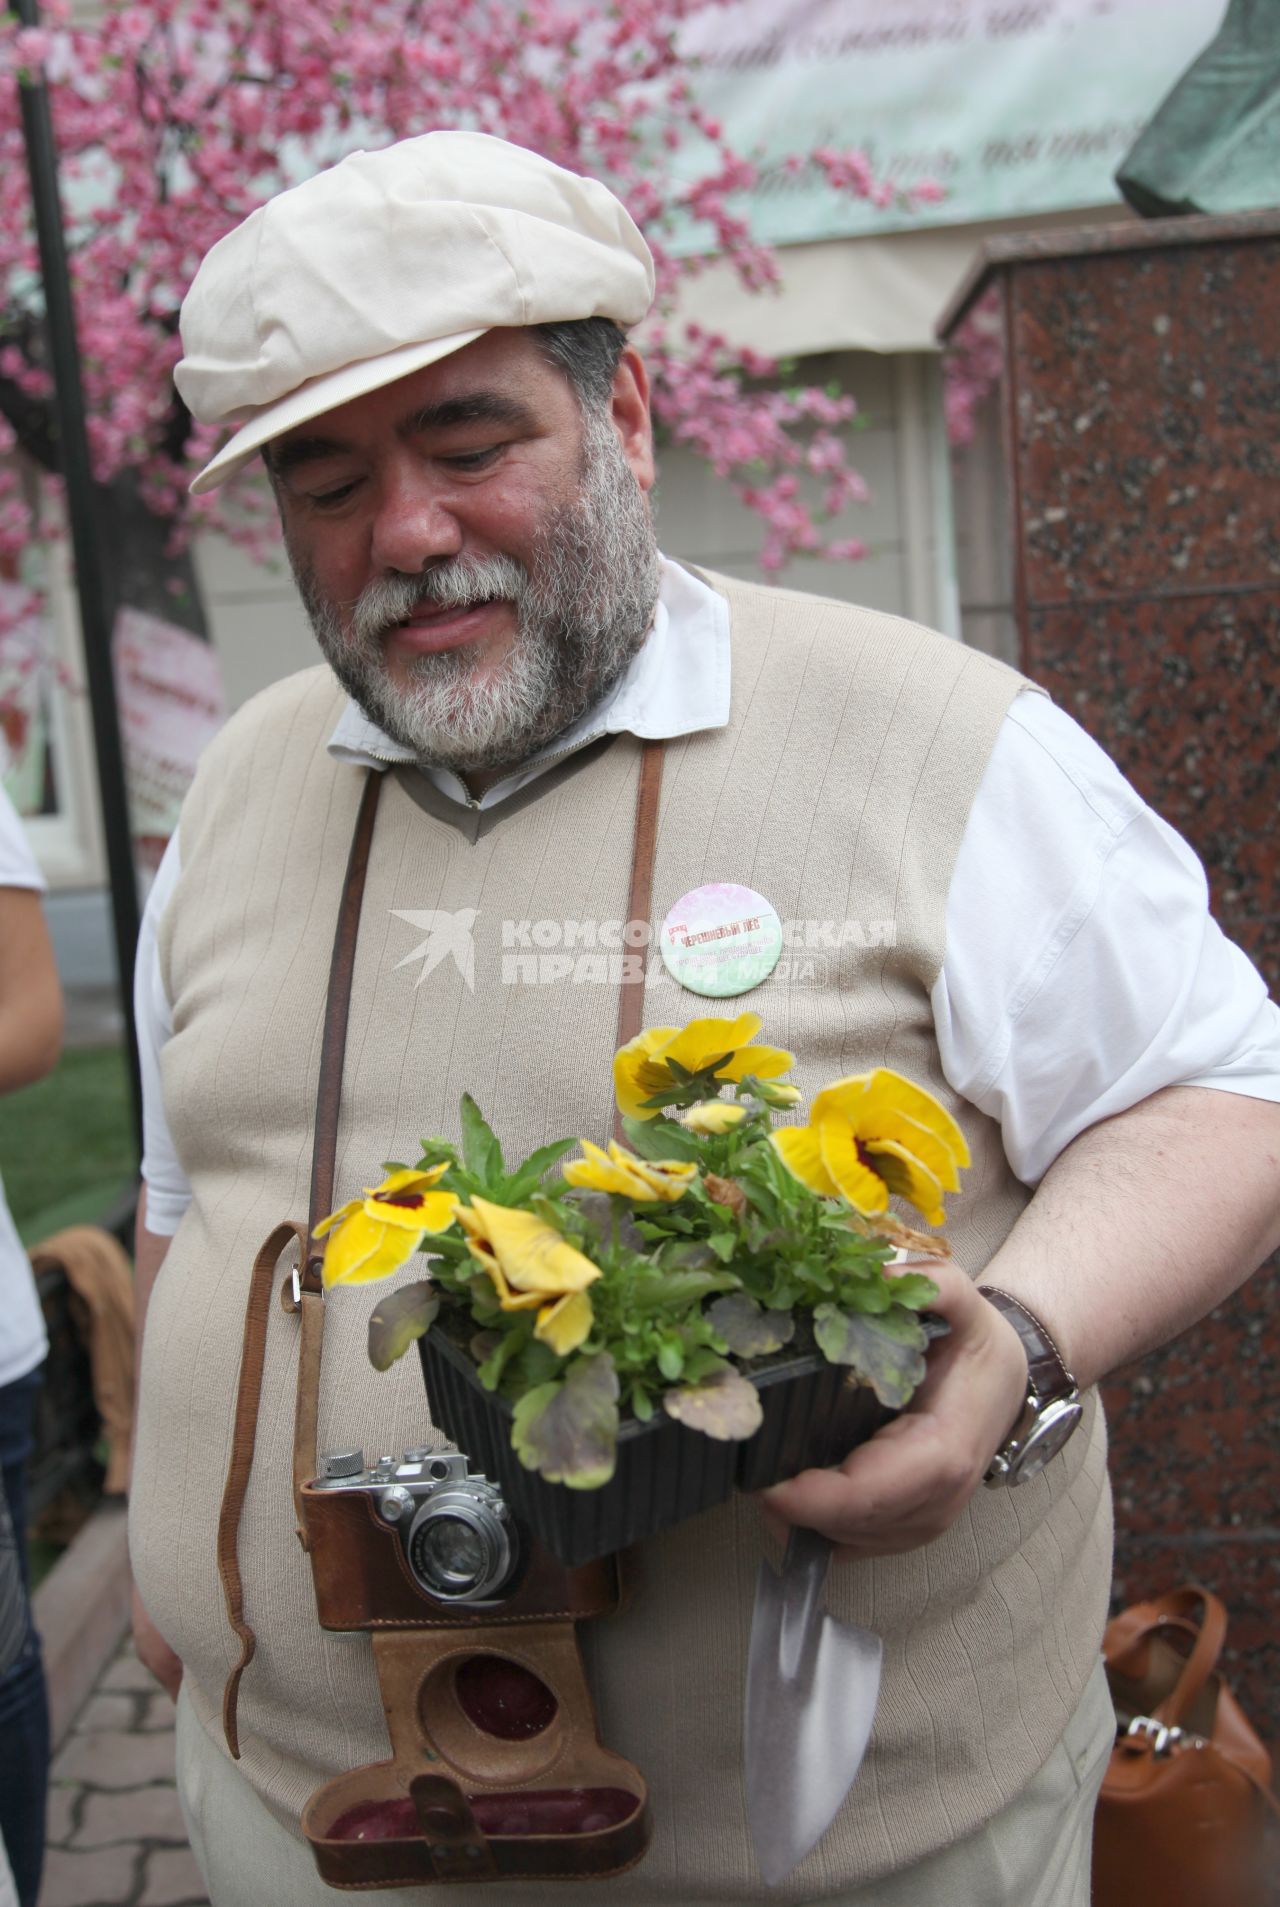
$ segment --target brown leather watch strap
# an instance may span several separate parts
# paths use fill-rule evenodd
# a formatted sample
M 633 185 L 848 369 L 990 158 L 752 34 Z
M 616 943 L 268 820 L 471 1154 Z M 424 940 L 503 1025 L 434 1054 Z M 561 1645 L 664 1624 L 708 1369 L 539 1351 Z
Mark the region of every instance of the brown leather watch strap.
M 1018 1334 L 1027 1356 L 1029 1384 L 1034 1396 L 1042 1403 L 1070 1396 L 1079 1389 L 1047 1327 L 1021 1300 L 998 1288 L 985 1285 L 978 1287 L 980 1294 L 1005 1316 Z

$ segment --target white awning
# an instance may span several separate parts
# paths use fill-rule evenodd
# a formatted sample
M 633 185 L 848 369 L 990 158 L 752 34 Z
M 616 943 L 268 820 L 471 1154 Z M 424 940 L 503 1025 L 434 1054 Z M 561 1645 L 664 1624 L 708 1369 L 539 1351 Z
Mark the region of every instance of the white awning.
M 935 323 L 958 288 L 979 244 L 989 236 L 1120 222 L 1134 215 L 1115 202 L 1094 208 L 869 237 L 830 240 L 778 248 L 782 282 L 777 291 L 746 291 L 730 268 L 717 261 L 684 285 L 676 315 L 677 325 L 692 320 L 708 331 L 723 333 L 731 342 L 776 357 L 804 356 L 833 351 L 868 350 L 887 353 L 936 350 Z M 643 327 L 636 340 L 643 346 Z

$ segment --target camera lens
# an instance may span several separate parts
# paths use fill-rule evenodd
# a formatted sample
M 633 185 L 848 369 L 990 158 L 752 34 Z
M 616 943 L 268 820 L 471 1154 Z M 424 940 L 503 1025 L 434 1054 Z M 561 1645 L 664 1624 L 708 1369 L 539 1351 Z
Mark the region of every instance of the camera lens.
M 472 1589 L 483 1576 L 488 1559 L 486 1546 L 479 1532 L 456 1518 L 440 1515 L 424 1526 L 418 1548 L 418 1560 L 433 1582 L 453 1584 L 461 1592 Z
M 507 1521 L 497 1506 L 473 1486 L 464 1483 L 455 1488 L 433 1492 L 418 1511 L 406 1536 L 406 1553 L 411 1570 L 423 1589 L 438 1600 L 477 1602 L 494 1597 L 510 1577 L 515 1559 Z

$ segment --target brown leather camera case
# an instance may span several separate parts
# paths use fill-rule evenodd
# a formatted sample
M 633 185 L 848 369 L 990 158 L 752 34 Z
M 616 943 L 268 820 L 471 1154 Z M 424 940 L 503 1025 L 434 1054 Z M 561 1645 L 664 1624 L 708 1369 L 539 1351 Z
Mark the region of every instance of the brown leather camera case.
M 421 1589 L 408 1568 L 399 1536 L 379 1519 L 369 1495 L 302 1488 L 301 1502 L 321 1624 L 336 1630 L 369 1630 L 392 1749 L 391 1759 L 341 1774 L 312 1794 L 301 1824 L 323 1879 L 331 1886 L 361 1889 L 442 1881 L 599 1876 L 620 1872 L 641 1858 L 651 1836 L 646 1786 L 635 1766 L 601 1745 L 574 1629 L 576 1619 L 609 1614 L 619 1603 L 618 1571 L 614 1558 L 566 1571 L 541 1545 L 531 1545 L 526 1566 L 501 1604 L 478 1608 L 438 1601 Z M 516 1736 L 492 1730 L 459 1691 L 458 1679 L 494 1666 L 534 1691 L 539 1711 Z

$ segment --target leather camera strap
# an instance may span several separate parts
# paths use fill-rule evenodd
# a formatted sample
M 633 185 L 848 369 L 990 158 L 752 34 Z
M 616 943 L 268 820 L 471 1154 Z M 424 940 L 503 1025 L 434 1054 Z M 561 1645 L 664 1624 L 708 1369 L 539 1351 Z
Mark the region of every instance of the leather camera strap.
M 255 1258 L 246 1313 L 230 1460 L 218 1524 L 218 1565 L 229 1621 L 240 1642 L 240 1659 L 229 1674 L 223 1700 L 224 1733 L 232 1756 L 239 1759 L 237 1704 L 239 1682 L 255 1651 L 256 1638 L 244 1615 L 243 1588 L 238 1562 L 238 1531 L 253 1458 L 272 1287 L 276 1266 L 290 1242 L 296 1242 L 299 1258 L 280 1289 L 283 1308 L 301 1312 L 292 1481 L 298 1536 L 307 1548 L 301 1490 L 316 1472 L 318 1402 L 323 1333 L 322 1254 L 313 1250 L 314 1227 L 332 1210 L 337 1137 L 352 979 L 362 900 L 383 773 L 370 769 L 354 827 L 331 958 L 318 1083 L 307 1232 L 292 1221 L 276 1226 Z M 642 743 L 628 898 L 628 920 L 649 922 L 664 746 L 660 740 Z M 639 975 L 632 980 L 624 967 L 617 1026 L 617 1045 L 625 1045 L 639 1033 L 643 1014 L 645 953 L 641 952 Z
M 238 1562 L 238 1531 L 253 1460 L 270 1303 L 276 1268 L 290 1241 L 296 1243 L 298 1256 L 280 1294 L 286 1309 L 300 1308 L 299 1361 L 294 1444 L 293 1489 L 299 1539 L 307 1547 L 299 1489 L 313 1475 L 323 1326 L 321 1259 L 311 1248 L 315 1226 L 330 1211 L 342 1073 L 359 916 L 383 773 L 369 770 L 357 815 L 333 944 L 322 1041 L 308 1223 L 305 1231 L 292 1221 L 276 1226 L 259 1251 L 252 1269 L 237 1391 L 232 1448 L 218 1521 L 218 1567 L 229 1621 L 240 1642 L 240 1657 L 228 1676 L 223 1697 L 223 1729 L 232 1758 L 239 1759 L 237 1704 L 239 1682 L 255 1651 L 256 1638 L 244 1615 L 243 1588 Z M 305 1453 L 309 1447 L 312 1463 L 306 1470 Z

